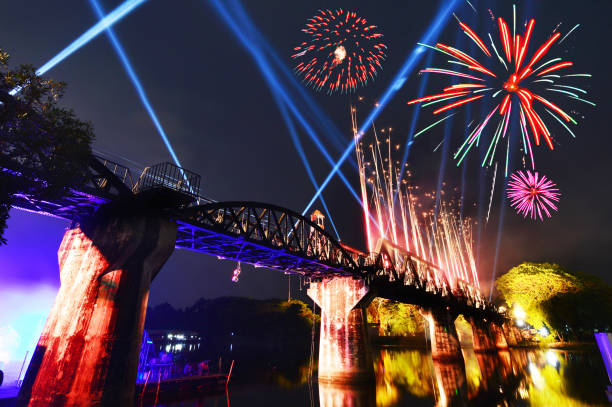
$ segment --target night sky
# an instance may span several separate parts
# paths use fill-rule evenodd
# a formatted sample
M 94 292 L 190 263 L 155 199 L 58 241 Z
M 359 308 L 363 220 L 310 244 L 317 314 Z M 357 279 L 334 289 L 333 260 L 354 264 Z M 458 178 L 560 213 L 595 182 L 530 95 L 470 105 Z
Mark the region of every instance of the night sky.
M 268 87 L 251 55 L 239 42 L 206 0 L 150 0 L 119 22 L 114 27 L 184 167 L 202 175 L 202 193 L 217 200 L 246 200 L 272 203 L 301 212 L 314 191 Z M 579 117 L 575 140 L 554 125 L 555 152 L 541 146 L 535 151 L 537 168 L 557 182 L 563 194 L 558 213 L 543 222 L 522 219 L 502 198 L 502 178 L 498 177 L 490 219 L 481 234 L 479 272 L 483 286 L 489 287 L 502 205 L 505 209 L 497 269 L 498 274 L 523 261 L 554 261 L 573 270 L 596 274 L 611 283 L 609 252 L 612 247 L 610 203 L 610 99 L 610 1 L 537 1 L 516 1 L 520 31 L 527 16 L 537 19 L 530 50 L 547 39 L 556 25 L 563 34 L 577 23 L 582 24 L 554 53 L 574 61 L 573 73 L 593 73 L 592 80 L 577 81 L 589 91 L 588 99 L 598 103 L 596 108 L 558 96 L 555 100 Z M 171 159 L 106 35 L 100 35 L 47 74 L 69 84 L 63 104 L 74 109 L 80 118 L 93 122 L 96 138 L 93 148 L 137 169 Z M 438 10 L 437 1 L 412 1 L 290 2 L 278 0 L 244 1 L 249 15 L 290 70 L 292 48 L 303 40 L 300 30 L 318 8 L 350 8 L 381 28 L 389 55 L 376 81 L 352 97 L 364 97 L 358 107 L 361 120 L 391 82 Z M 0 14 L 0 47 L 12 55 L 12 64 L 31 63 L 38 68 L 97 21 L 88 0 L 40 1 L 3 1 Z M 150 304 L 166 302 L 182 307 L 192 304 L 198 297 L 243 296 L 262 298 L 287 297 L 287 276 L 277 272 L 245 267 L 237 285 L 230 280 L 234 263 L 198 253 L 175 251 L 152 285 Z M 0 248 L 0 286 L 33 294 L 35 287 L 59 287 L 56 252 L 67 222 L 13 210 L 7 235 L 10 244 Z M 466 118 L 462 109 L 450 127 L 449 152 L 432 151 L 445 135 L 443 125 L 416 139 L 409 158 L 415 182 L 428 191 L 436 188 L 441 159 L 448 157 L 443 176 L 449 196 L 461 187 L 461 169 L 449 158 L 463 136 Z M 336 177 L 324 194 L 344 243 L 364 249 L 363 222 L 359 206 Z M 376 122 L 378 127 L 393 127 L 393 142 L 405 144 L 414 108 L 404 102 L 416 97 L 420 76 L 414 71 Z M 480 171 L 477 155 L 469 157 L 464 180 L 466 214 L 478 218 L 478 191 L 485 191 L 480 213 L 486 212 L 493 169 Z M 472 1 L 480 14 L 476 15 L 465 1 L 459 1 L 456 14 L 480 33 L 490 31 L 489 9 L 511 21 L 511 1 Z M 343 145 L 351 140 L 348 96 L 320 94 L 306 90 L 344 135 Z M 321 182 L 331 168 L 302 131 L 301 139 L 317 180 Z M 452 16 L 438 37 L 446 43 L 469 45 Z M 359 187 L 358 176 L 348 163 L 341 167 L 355 188 Z M 449 78 L 431 78 L 427 90 L 435 93 Z M 420 113 L 418 129 L 434 121 L 430 109 Z M 122 2 L 103 0 L 102 5 L 108 12 Z M 330 140 L 325 144 L 333 158 L 341 155 Z M 434 65 L 444 67 L 446 60 L 436 54 Z M 513 155 L 513 169 L 522 167 L 518 154 Z M 299 285 L 294 277 L 293 294 L 298 295 Z M 423 58 L 416 67 L 425 67 Z

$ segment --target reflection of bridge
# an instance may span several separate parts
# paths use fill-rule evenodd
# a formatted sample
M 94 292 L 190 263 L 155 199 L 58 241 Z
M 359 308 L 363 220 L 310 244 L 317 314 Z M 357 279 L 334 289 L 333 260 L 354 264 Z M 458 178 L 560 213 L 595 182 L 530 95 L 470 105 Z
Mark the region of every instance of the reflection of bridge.
M 168 163 L 146 168 L 135 183 L 127 168 L 103 159 L 92 158 L 86 184 L 61 198 L 47 201 L 24 195 L 16 196 L 14 207 L 71 220 L 74 227 L 67 231 L 59 250 L 61 287 L 28 370 L 19 398 L 22 404 L 55 403 L 78 405 L 81 398 L 112 404 L 132 403 L 139 350 L 150 282 L 175 248 L 197 251 L 280 271 L 300 274 L 311 284 L 308 293 L 322 309 L 322 319 L 319 364 L 319 380 L 352 381 L 371 377 L 372 369 L 365 343 L 364 307 L 374 295 L 419 305 L 429 323 L 433 357 L 440 360 L 462 359 L 453 320 L 461 313 L 473 324 L 475 348 L 485 350 L 507 346 L 502 326 L 505 319 L 481 295 L 478 289 L 460 281 L 451 285 L 433 265 L 386 242 L 381 242 L 376 253 L 366 255 L 337 242 L 316 222 L 287 209 L 253 202 L 214 202 L 198 197 L 199 176 Z

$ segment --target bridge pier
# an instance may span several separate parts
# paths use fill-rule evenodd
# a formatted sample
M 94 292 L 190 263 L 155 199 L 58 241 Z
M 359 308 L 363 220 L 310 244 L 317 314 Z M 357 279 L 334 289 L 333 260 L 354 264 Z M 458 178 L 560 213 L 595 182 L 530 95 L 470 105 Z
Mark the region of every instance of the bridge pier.
M 433 359 L 433 367 L 437 396 L 437 402 L 435 407 L 463 406 L 467 406 L 467 378 L 463 359 L 454 361 L 442 361 Z
M 367 342 L 365 309 L 357 304 L 369 293 L 364 281 L 350 277 L 335 277 L 316 282 L 311 282 L 307 292 L 321 309 L 321 324 L 320 331 L 318 381 L 333 383 L 347 383 L 373 380 L 374 376 L 372 361 Z
M 432 309 L 428 310 L 422 310 L 421 313 L 428 322 L 429 332 L 429 336 L 431 341 L 432 357 L 434 360 L 447 361 L 460 361 L 463 365 L 463 358 L 456 328 L 454 322 L 457 316 L 452 314 L 447 309 Z
M 475 352 L 487 352 L 508 349 L 508 344 L 505 335 L 501 327 L 495 323 L 490 321 L 482 320 L 473 317 L 469 319 L 472 328 L 474 348 Z
M 494 342 L 495 346 L 497 350 L 508 350 L 508 342 L 502 326 L 492 321 L 489 326 Z
M 473 336 L 473 347 L 475 352 L 486 352 L 491 351 L 496 349 L 495 342 L 491 334 L 487 321 L 482 320 L 472 317 L 468 320 L 472 328 Z
M 83 225 L 66 232 L 58 252 L 61 286 L 42 333 L 18 396 L 17 406 L 48 406 L 133 405 L 139 353 L 151 280 L 173 252 L 176 235 L 176 225 L 168 220 L 144 214 L 121 217 L 107 214 L 98 218 L 96 223 Z

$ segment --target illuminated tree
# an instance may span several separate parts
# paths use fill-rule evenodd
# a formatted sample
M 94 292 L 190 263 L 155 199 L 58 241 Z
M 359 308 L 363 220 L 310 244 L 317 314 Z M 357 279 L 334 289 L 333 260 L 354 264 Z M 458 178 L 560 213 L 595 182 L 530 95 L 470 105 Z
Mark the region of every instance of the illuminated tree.
M 424 319 L 419 312 L 418 307 L 408 304 L 396 302 L 381 298 L 375 298 L 367 309 L 369 322 L 376 322 L 380 323 L 380 331 L 381 335 L 405 336 L 420 334 L 424 332 Z
M 12 70 L 8 64 L 10 56 L 0 48 L 0 244 L 7 243 L 3 237 L 14 195 L 20 193 L 39 198 L 52 199 L 65 193 L 67 189 L 80 185 L 84 179 L 91 154 L 90 146 L 94 136 L 91 124 L 78 119 L 72 111 L 58 106 L 58 102 L 62 95 L 66 84 L 49 79 L 37 76 L 33 67 L 29 65 L 21 65 Z M 14 96 L 10 96 L 10 91 L 16 88 L 21 90 Z
M 510 305 L 520 305 L 526 313 L 526 322 L 537 328 L 544 326 L 549 327 L 554 335 L 563 340 L 583 338 L 592 339 L 592 333 L 594 329 L 604 329 L 612 327 L 612 288 L 602 280 L 595 277 L 583 274 L 570 272 L 555 264 L 545 263 L 522 263 L 501 276 L 496 280 L 496 287 L 506 302 Z

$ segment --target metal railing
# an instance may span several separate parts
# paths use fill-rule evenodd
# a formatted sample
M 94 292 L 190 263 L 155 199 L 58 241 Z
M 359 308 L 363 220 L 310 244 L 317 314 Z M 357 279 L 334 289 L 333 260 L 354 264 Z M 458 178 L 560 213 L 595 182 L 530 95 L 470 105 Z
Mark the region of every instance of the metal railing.
M 199 198 L 198 194 L 200 185 L 200 175 L 177 166 L 169 162 L 166 162 L 145 168 L 140 175 L 138 182 L 133 186 L 132 190 L 136 193 L 159 188 L 164 188 L 179 192 L 197 199 Z

